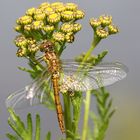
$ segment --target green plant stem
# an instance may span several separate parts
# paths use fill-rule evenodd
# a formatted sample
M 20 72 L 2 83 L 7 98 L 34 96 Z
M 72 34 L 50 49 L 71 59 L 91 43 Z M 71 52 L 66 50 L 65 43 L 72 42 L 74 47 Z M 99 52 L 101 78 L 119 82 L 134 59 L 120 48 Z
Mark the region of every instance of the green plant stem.
M 87 91 L 86 93 L 85 106 L 84 120 L 83 129 L 82 136 L 82 140 L 87 140 L 87 136 L 88 126 L 88 119 L 89 115 L 90 103 L 91 95 L 91 91 Z
M 71 114 L 71 106 L 70 99 L 68 95 L 63 95 L 64 105 L 64 118 L 65 126 L 66 134 L 66 138 L 71 138 L 71 134 L 68 132 L 72 130 Z
M 86 140 L 87 138 L 88 124 L 89 113 L 90 105 L 91 95 L 91 91 L 87 91 L 86 93 L 85 108 L 84 118 L 83 129 L 82 136 L 82 140 Z M 93 52 L 97 45 L 100 41 L 101 39 L 98 37 L 97 37 L 96 33 L 94 33 L 94 37 L 92 43 L 91 42 L 91 47 L 89 49 L 86 53 L 84 58 L 83 59 L 82 63 L 84 63 L 88 58 L 88 56 L 89 58 L 92 52 Z
M 72 138 L 75 140 L 78 136 L 79 138 L 78 130 L 78 126 L 80 118 L 81 107 L 82 95 L 81 97 L 82 93 L 81 92 L 79 93 L 77 93 L 75 94 L 79 96 L 75 97 L 72 97 L 71 99 L 73 107 L 73 115 L 72 128 L 72 132 L 74 137 Z
M 100 41 L 101 39 L 98 37 L 97 36 L 94 32 L 94 38 L 91 44 L 91 46 L 87 52 L 86 53 L 84 58 L 83 59 L 82 63 L 84 63 L 88 58 L 91 54 L 97 45 Z

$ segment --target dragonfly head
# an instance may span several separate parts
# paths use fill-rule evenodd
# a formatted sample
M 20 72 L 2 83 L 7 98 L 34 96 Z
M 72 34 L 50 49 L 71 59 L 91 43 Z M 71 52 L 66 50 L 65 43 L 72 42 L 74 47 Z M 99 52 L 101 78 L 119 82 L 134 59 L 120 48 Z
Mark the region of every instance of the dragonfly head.
M 43 52 L 49 52 L 53 50 L 54 44 L 50 41 L 47 40 L 43 41 L 43 42 L 40 46 L 40 50 Z

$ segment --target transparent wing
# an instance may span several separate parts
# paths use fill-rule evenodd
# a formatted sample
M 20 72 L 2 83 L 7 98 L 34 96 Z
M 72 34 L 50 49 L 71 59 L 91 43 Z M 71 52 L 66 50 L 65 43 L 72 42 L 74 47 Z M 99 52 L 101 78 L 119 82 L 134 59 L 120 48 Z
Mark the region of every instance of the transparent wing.
M 85 63 L 81 65 L 79 63 L 75 62 L 72 60 L 66 60 L 62 62 L 62 68 L 64 72 L 65 73 L 63 74 L 67 76 L 63 76 L 65 80 L 61 80 L 63 84 L 62 88 L 64 88 L 64 87 L 68 89 L 77 90 L 86 91 L 84 90 L 96 89 L 103 86 L 107 86 L 112 84 L 126 77 L 128 70 L 126 66 L 118 62 L 104 63 L 102 63 L 96 66 L 90 66 L 90 64 L 89 63 Z M 77 68 L 82 67 L 82 69 L 79 69 Z
M 46 86 L 42 86 L 47 83 L 49 87 L 50 85 L 49 86 L 50 81 L 49 83 L 50 79 L 50 77 L 46 72 L 48 71 L 44 71 L 41 75 L 30 84 L 28 85 L 24 88 L 11 94 L 6 100 L 6 105 L 7 107 L 18 108 L 25 108 L 25 107 L 39 104 L 43 102 L 45 98 L 45 94 Z
M 99 88 L 97 87 L 107 86 L 115 83 L 116 82 L 121 80 L 125 78 L 127 74 L 128 70 L 128 68 L 124 65 L 118 62 L 113 62 L 115 63 L 102 63 L 96 66 L 96 68 L 95 66 L 93 70 L 89 71 L 89 76 L 96 81 L 97 85 L 98 86 L 94 86 L 96 87 Z

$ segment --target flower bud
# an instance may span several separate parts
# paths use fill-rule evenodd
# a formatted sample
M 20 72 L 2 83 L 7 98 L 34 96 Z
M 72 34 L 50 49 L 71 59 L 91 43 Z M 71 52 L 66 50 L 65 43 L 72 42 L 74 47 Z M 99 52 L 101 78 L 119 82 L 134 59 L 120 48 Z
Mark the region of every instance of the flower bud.
M 51 24 L 55 24 L 59 22 L 60 20 L 60 14 L 56 13 L 52 13 L 54 14 L 50 14 L 47 19 L 47 21 Z
M 115 34 L 119 32 L 119 30 L 117 26 L 113 25 L 109 25 L 108 28 L 109 34 Z
M 51 4 L 51 7 L 55 9 L 56 8 L 60 6 L 64 6 L 65 5 L 61 2 L 55 2 Z
M 31 8 L 26 11 L 26 15 L 30 16 L 34 16 L 32 15 L 35 13 L 36 9 L 34 7 L 32 8 Z
M 69 23 L 65 23 L 63 24 L 62 24 L 60 28 L 62 32 L 66 33 L 74 31 L 73 30 L 73 24 Z
M 54 32 L 53 35 L 53 39 L 58 42 L 64 42 L 65 40 L 65 35 L 63 33 L 59 32 Z
M 66 7 L 67 10 L 73 11 L 77 10 L 78 7 L 79 6 L 74 3 L 66 3 L 65 7 Z
M 95 61 L 96 57 L 91 55 L 91 56 L 88 57 L 86 61 L 86 62 L 91 64 L 95 63 Z
M 35 14 L 34 17 L 35 20 L 44 20 L 46 17 L 45 13 L 38 13 L 40 14 Z
M 45 3 L 40 4 L 39 8 L 42 9 L 42 10 L 48 8 L 46 7 L 50 7 L 50 4 L 47 2 L 43 2 Z
M 96 31 L 97 36 L 102 39 L 107 37 L 109 34 L 107 30 L 106 32 L 106 30 L 102 28 L 98 28 Z
M 55 13 L 55 10 L 53 8 L 49 7 L 47 7 L 44 11 L 44 13 L 48 16 L 51 14 Z
M 27 53 L 26 48 L 19 48 L 17 51 L 16 55 L 19 57 L 23 57 L 26 56 Z
M 55 29 L 53 25 L 47 25 L 43 27 L 43 30 L 46 32 L 51 32 L 55 30 L 53 29 Z
M 85 57 L 85 53 L 80 54 L 78 57 L 77 55 L 75 59 L 76 61 L 77 62 L 82 62 L 84 57 Z
M 80 10 L 76 10 L 74 13 L 74 16 L 76 20 L 84 18 L 85 14 L 84 12 Z
M 32 25 L 30 24 L 28 24 L 24 26 L 24 30 L 28 32 L 32 30 Z
M 15 41 L 15 45 L 18 47 L 26 47 L 28 42 L 27 43 L 27 39 L 22 35 L 20 35 L 16 37 L 14 41 Z
M 44 22 L 42 21 L 34 21 L 32 24 L 32 29 L 37 30 L 42 29 L 44 26 Z
M 101 23 L 100 19 L 91 18 L 90 21 L 90 25 L 91 25 L 93 29 L 95 29 L 101 25 Z
M 40 14 L 44 13 L 43 12 L 42 9 L 36 9 L 34 13 L 35 15 Z
M 18 32 L 21 32 L 22 30 L 22 26 L 20 25 L 16 25 L 14 29 Z
M 36 44 L 32 44 L 28 46 L 28 50 L 32 53 L 34 53 L 38 51 L 39 50 L 39 46 L 36 45 Z
M 29 45 L 35 44 L 36 42 L 37 41 L 32 38 L 28 38 L 27 41 Z
M 82 25 L 78 23 L 74 23 L 73 25 L 73 29 L 74 33 L 76 33 L 81 30 L 82 26 Z
M 74 12 L 72 11 L 70 11 L 66 10 L 68 11 L 63 11 L 61 14 L 62 20 L 65 21 L 70 21 L 74 19 Z
M 99 18 L 101 22 L 102 26 L 107 26 L 111 24 L 112 22 L 112 16 L 107 15 L 103 15 L 99 17 Z
M 17 20 L 17 24 L 24 24 L 22 25 L 30 24 L 32 21 L 33 20 L 31 16 L 28 16 L 26 15 L 21 17 Z
M 59 6 L 55 7 L 55 12 L 59 12 L 60 13 L 66 10 L 66 7 L 64 6 Z
M 66 42 L 71 43 L 73 43 L 75 38 L 74 39 L 74 34 L 71 32 L 70 32 L 66 34 L 65 37 Z

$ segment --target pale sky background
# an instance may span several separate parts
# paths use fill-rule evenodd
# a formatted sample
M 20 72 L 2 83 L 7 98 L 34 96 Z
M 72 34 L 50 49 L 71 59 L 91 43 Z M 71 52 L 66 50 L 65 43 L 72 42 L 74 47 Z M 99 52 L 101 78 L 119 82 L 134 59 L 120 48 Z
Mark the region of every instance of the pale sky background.
M 140 49 L 139 43 L 140 39 L 140 27 L 139 29 L 140 21 L 140 1 L 138 0 L 131 1 L 127 0 L 115 0 L 117 1 L 109 0 L 102 1 L 96 0 L 78 0 L 76 1 L 72 0 L 70 1 L 64 0 L 61 2 L 74 2 L 78 4 L 80 8 L 84 10 L 86 14 L 85 20 L 81 21 L 83 25 L 83 30 L 76 36 L 76 40 L 74 44 L 68 47 L 64 54 L 63 58 L 72 58 L 77 55 L 87 50 L 90 44 L 92 37 L 92 32 L 91 28 L 88 23 L 90 17 L 97 17 L 102 14 L 106 13 L 112 15 L 114 20 L 114 23 L 118 25 L 120 29 L 120 33 L 107 39 L 102 41 L 98 47 L 95 52 L 97 53 L 107 49 L 109 52 L 108 56 L 104 59 L 107 61 L 119 61 L 123 63 L 128 66 L 129 72 L 127 78 L 108 88 L 114 100 L 113 105 L 117 107 L 117 111 L 111 120 L 111 124 L 108 130 L 106 140 L 140 140 L 140 106 L 140 95 L 139 91 L 140 85 L 140 63 L 139 59 Z M 23 87 L 28 84 L 31 80 L 28 74 L 18 70 L 17 66 L 26 66 L 26 62 L 21 58 L 17 58 L 15 54 L 17 49 L 14 44 L 13 41 L 17 33 L 13 29 L 16 19 L 24 14 L 27 9 L 31 7 L 36 7 L 40 4 L 46 1 L 40 0 L 1 0 L 0 7 L 0 73 L 0 139 L 4 140 L 8 139 L 3 135 L 11 130 L 7 124 L 7 119 L 9 115 L 6 109 L 5 104 L 5 100 L 8 95 L 13 92 Z M 42 129 L 44 133 L 50 130 L 57 133 L 57 135 L 60 135 L 55 112 L 51 112 L 44 108 L 40 106 L 41 107 L 33 107 L 19 111 L 18 112 L 25 120 L 27 112 L 32 112 L 33 116 L 38 112 L 41 114 L 42 125 Z M 53 0 L 49 2 L 55 2 Z

